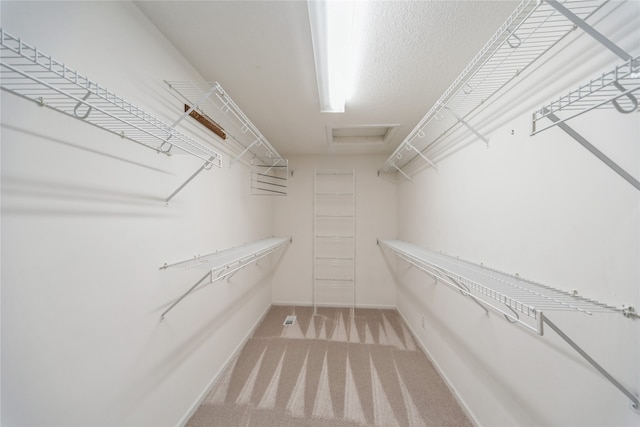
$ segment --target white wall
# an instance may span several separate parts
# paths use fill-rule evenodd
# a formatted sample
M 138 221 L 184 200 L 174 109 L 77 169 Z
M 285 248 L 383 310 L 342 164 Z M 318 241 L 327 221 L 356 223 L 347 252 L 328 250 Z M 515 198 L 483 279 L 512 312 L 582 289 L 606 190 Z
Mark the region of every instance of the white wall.
M 519 80 L 514 89 L 489 108 L 489 112 L 475 122 L 491 137 L 489 150 L 479 140 L 439 162 L 439 171 L 429 168 L 415 174 L 413 184 L 406 181 L 399 185 L 398 238 L 570 291 L 576 288 L 580 294 L 614 305 L 640 306 L 640 193 L 557 127 L 529 138 L 530 116 L 533 109 L 620 61 L 609 52 L 578 32 L 553 52 L 536 69 L 536 74 Z M 484 426 L 633 426 L 640 424 L 640 416 L 629 408 L 629 400 L 587 363 L 550 329 L 541 338 L 509 323 L 496 314 L 486 315 L 477 305 L 448 288 L 435 284 L 425 275 L 399 261 L 396 271 L 399 309 L 478 424 Z M 549 312 L 547 316 L 636 395 L 640 393 L 640 321 L 625 318 L 620 314 L 593 314 Z M 640 178 L 640 114 L 621 115 L 614 111 L 592 111 L 568 123 L 633 175 Z M 640 3 L 633 1 L 625 3 L 612 2 L 599 16 L 597 28 L 636 56 L 640 51 Z
M 221 168 L 203 172 L 166 207 L 163 200 L 201 165 L 201 160 L 188 156 L 168 157 L 2 91 L 2 426 L 176 426 L 271 303 L 270 265 L 248 267 L 227 282 L 202 287 L 160 321 L 160 313 L 206 272 L 180 269 L 160 271 L 159 266 L 273 235 L 273 205 L 271 199 L 251 196 L 249 169 L 237 163 L 230 169 L 227 155 Z M 2 2 L 2 27 L 171 124 L 178 116 L 181 105 L 168 91 L 162 80 L 202 80 L 131 2 Z M 213 143 L 210 134 L 193 124 L 183 131 Z
M 291 156 L 289 160 L 290 168 L 294 170 L 294 175 L 289 182 L 288 196 L 275 200 L 274 230 L 276 234 L 286 233 L 293 236 L 293 244 L 275 273 L 273 284 L 273 301 L 277 304 L 293 304 L 312 305 L 313 252 L 313 231 L 314 175 L 316 169 L 355 170 L 356 178 L 356 304 L 361 307 L 396 307 L 395 297 L 396 293 L 393 279 L 376 242 L 377 237 L 388 238 L 396 235 L 396 211 L 395 202 L 397 189 L 394 184 L 377 176 L 377 170 L 385 160 L 382 156 Z M 345 302 L 350 305 L 351 300 Z

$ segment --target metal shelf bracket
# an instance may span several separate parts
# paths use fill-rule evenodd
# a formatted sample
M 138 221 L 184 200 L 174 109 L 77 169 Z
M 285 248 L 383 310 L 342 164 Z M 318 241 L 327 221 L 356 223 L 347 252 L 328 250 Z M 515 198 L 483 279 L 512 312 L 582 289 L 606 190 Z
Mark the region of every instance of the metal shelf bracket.
M 629 54 L 614 43 L 605 36 L 596 30 L 556 0 L 545 0 L 546 2 L 573 23 L 615 54 L 625 61 L 633 59 Z
M 640 402 L 637 396 L 636 396 L 611 375 L 610 373 L 599 364 L 570 338 L 557 326 L 552 322 L 542 313 L 540 313 L 540 317 L 543 323 L 550 327 L 555 332 L 577 352 L 602 375 L 617 388 L 630 399 L 630 406 L 633 411 L 640 414 Z
M 198 175 L 204 170 L 210 170 L 215 159 L 212 155 L 194 174 L 193 174 L 182 184 L 168 197 L 165 200 L 165 205 L 168 206 L 170 201 L 187 185 Z
M 487 148 L 489 147 L 489 141 L 485 136 L 480 133 L 466 121 L 458 115 L 451 109 L 448 107 L 444 107 L 444 109 L 448 110 L 456 119 L 456 120 L 462 124 L 486 144 Z
M 566 123 L 561 121 L 556 115 L 544 109 L 544 112 L 548 118 L 552 121 L 561 129 L 593 154 L 615 172 L 638 190 L 640 190 L 640 182 L 615 162 L 594 146 L 585 138 L 577 132 Z

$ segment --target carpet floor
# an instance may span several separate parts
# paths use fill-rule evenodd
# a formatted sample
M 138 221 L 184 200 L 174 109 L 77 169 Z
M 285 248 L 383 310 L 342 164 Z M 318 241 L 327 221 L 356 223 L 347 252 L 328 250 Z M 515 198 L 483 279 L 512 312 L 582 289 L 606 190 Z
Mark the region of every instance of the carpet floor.
M 422 351 L 418 349 L 413 337 L 396 310 L 356 309 L 354 317 L 348 308 L 320 308 L 314 317 L 312 308 L 274 306 L 235 359 L 225 371 L 188 423 L 189 427 L 233 426 L 252 427 L 288 426 L 329 427 L 378 426 L 473 426 Z M 286 315 L 296 315 L 296 322 L 290 326 L 283 326 Z

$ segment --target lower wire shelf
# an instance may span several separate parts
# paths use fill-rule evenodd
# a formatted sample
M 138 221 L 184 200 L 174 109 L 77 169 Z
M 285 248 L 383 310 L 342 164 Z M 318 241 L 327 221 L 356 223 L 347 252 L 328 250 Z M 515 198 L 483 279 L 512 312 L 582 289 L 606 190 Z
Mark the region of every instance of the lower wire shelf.
M 612 376 L 545 315 L 544 311 L 575 311 L 590 315 L 596 312 L 620 313 L 627 317 L 638 317 L 633 307 L 620 308 L 590 299 L 568 292 L 479 265 L 448 256 L 399 240 L 378 240 L 378 246 L 390 251 L 400 259 L 419 269 L 435 279 L 437 283 L 442 283 L 458 291 L 463 295 L 468 297 L 483 308 L 486 312 L 490 310 L 504 315 L 509 322 L 522 325 L 526 329 L 542 336 L 545 324 L 555 332 L 608 380 L 630 399 L 630 406 L 635 412 L 639 412 L 640 402 L 637 397 Z
M 204 276 L 183 294 L 161 314 L 161 319 L 188 295 L 207 279 L 212 283 L 232 276 L 247 265 L 255 262 L 292 242 L 292 237 L 271 237 L 229 249 L 205 255 L 194 257 L 190 259 L 170 264 L 165 263 L 160 269 L 163 270 L 174 267 L 186 269 L 198 269 L 209 270 Z

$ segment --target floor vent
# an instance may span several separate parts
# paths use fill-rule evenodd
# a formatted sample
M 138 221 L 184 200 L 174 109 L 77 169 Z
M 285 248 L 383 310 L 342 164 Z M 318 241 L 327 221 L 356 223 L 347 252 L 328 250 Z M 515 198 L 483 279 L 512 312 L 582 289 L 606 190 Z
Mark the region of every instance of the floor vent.
M 294 324 L 296 319 L 296 316 L 294 315 L 290 315 L 286 317 L 284 322 L 283 325 L 288 326 L 290 326 Z

